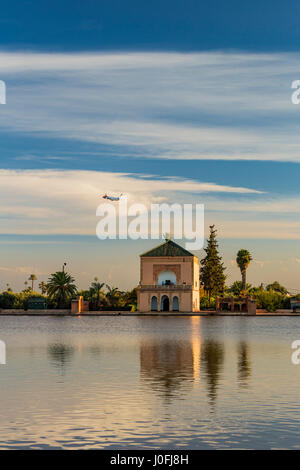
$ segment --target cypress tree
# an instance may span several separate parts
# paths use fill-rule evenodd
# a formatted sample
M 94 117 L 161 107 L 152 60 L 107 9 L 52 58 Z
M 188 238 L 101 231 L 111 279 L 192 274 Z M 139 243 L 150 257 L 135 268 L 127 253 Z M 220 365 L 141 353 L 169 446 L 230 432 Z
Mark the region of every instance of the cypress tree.
M 225 269 L 222 258 L 219 254 L 218 249 L 218 243 L 216 239 L 217 230 L 215 230 L 215 226 L 211 224 L 210 229 L 210 233 L 209 237 L 207 241 L 207 246 L 204 250 L 206 254 L 205 258 L 201 260 L 200 279 L 201 284 L 204 288 L 204 289 L 208 294 L 210 303 L 212 295 L 216 295 L 223 292 L 226 276 L 224 273 Z

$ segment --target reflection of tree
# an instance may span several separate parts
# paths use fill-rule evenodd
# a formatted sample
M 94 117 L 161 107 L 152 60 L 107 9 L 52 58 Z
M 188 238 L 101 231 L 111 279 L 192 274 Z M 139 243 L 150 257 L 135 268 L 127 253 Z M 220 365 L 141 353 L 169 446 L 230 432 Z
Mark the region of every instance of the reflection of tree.
M 201 362 L 203 362 L 205 371 L 208 389 L 208 395 L 212 402 L 214 402 L 217 396 L 217 391 L 221 370 L 223 368 L 224 356 L 224 344 L 212 339 L 209 339 L 204 341 L 202 345 Z
M 248 345 L 245 341 L 241 341 L 238 345 L 238 380 L 241 386 L 247 386 L 248 382 L 249 377 L 250 379 L 251 373 L 251 366 L 249 349 Z
M 141 377 L 145 382 L 149 383 L 152 388 L 162 394 L 168 399 L 176 395 L 183 384 L 191 383 L 193 379 L 193 357 L 192 346 L 188 341 L 183 342 L 168 341 L 142 341 L 140 348 L 140 355 Z
M 53 343 L 48 346 L 48 354 L 50 358 L 51 363 L 56 367 L 60 369 L 63 372 L 67 369 L 71 362 L 71 359 L 74 353 L 74 348 L 71 346 L 61 343 Z

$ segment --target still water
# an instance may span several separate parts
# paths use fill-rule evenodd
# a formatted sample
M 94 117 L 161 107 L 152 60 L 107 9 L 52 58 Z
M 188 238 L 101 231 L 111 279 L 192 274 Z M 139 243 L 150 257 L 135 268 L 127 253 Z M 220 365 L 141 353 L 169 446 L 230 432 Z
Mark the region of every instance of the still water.
M 235 317 L 162 317 L 87 317 L 83 318 L 53 317 L 0 317 L 0 339 L 6 341 L 7 365 L 0 365 L 0 448 L 22 449 L 26 448 L 46 449 L 50 448 L 79 449 L 91 448 L 124 449 L 183 449 L 248 448 L 262 449 L 277 448 L 300 448 L 300 367 L 291 363 L 291 342 L 300 338 L 300 317 L 271 318 Z

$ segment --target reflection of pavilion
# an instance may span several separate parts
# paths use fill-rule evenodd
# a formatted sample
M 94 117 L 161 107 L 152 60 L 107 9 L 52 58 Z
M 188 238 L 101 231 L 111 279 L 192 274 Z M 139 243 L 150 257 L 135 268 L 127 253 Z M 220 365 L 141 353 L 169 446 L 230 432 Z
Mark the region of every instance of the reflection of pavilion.
M 197 316 L 189 318 L 191 326 L 191 336 L 185 340 L 168 339 L 162 338 L 163 339 L 146 340 L 141 343 L 140 352 L 141 377 L 151 385 L 156 391 L 163 391 L 164 395 L 170 396 L 181 388 L 184 384 L 198 383 L 200 380 L 200 366 L 201 344 L 201 338 L 199 329 L 201 318 Z
M 141 377 L 151 385 L 153 389 L 163 393 L 166 396 L 173 396 L 183 384 L 190 384 L 193 380 L 193 353 L 190 341 L 181 342 L 177 342 L 173 340 L 148 340 L 142 342 L 140 348 L 140 355 Z
M 200 326 L 201 321 L 201 317 L 197 316 L 191 316 L 190 319 L 192 329 L 191 342 L 193 357 L 193 370 L 194 382 L 197 383 L 200 381 L 200 368 L 201 346 L 201 337 L 199 328 Z
M 161 392 L 167 397 L 174 396 L 183 385 L 194 383 L 197 384 L 200 380 L 200 363 L 203 367 L 203 373 L 207 383 L 209 398 L 214 402 L 217 396 L 217 392 L 224 361 L 224 348 L 223 343 L 210 339 L 200 342 L 200 337 L 193 334 L 189 341 L 159 340 L 141 342 L 140 353 L 141 377 L 145 380 L 147 380 L 154 390 Z

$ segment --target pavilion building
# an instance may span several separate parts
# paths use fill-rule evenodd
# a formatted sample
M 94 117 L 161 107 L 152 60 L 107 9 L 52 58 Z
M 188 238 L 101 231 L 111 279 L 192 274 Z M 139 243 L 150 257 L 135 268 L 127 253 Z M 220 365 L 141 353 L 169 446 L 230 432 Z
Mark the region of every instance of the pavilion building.
M 170 239 L 167 239 L 164 243 L 139 256 L 140 258 L 140 283 L 138 289 L 138 311 L 143 312 L 199 312 L 200 307 L 199 266 L 199 261 L 197 257 Z

